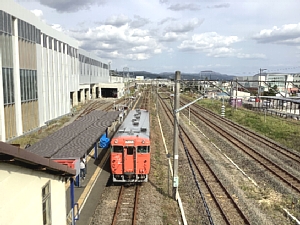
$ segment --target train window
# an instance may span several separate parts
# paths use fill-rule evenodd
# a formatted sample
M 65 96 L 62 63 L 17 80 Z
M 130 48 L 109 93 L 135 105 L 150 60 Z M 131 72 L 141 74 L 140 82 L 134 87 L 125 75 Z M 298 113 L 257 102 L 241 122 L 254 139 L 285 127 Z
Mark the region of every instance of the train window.
M 127 147 L 127 155 L 133 155 L 134 147 Z
M 123 152 L 123 146 L 112 146 L 112 152 L 121 153 Z
M 149 146 L 138 146 L 138 148 L 137 152 L 140 153 L 149 153 L 150 151 Z

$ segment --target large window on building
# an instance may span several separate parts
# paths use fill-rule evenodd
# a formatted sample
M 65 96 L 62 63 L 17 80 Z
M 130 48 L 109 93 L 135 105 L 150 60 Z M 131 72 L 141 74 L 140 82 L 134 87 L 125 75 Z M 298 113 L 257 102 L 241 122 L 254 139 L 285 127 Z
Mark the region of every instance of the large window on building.
M 37 100 L 38 99 L 37 90 L 37 71 L 35 70 L 30 70 L 20 69 L 20 78 L 21 96 L 21 100 L 22 102 L 29 101 Z
M 1 31 L 7 34 L 12 35 L 12 16 L 9 14 L 5 12 L 0 10 L 0 31 Z
M 13 69 L 11 68 L 2 68 L 3 85 L 3 89 L 4 105 L 13 104 L 15 100 L 14 97 L 14 88 L 13 73 Z
M 50 182 L 48 182 L 42 189 L 42 199 L 43 217 L 43 225 L 50 225 L 51 223 L 51 195 Z

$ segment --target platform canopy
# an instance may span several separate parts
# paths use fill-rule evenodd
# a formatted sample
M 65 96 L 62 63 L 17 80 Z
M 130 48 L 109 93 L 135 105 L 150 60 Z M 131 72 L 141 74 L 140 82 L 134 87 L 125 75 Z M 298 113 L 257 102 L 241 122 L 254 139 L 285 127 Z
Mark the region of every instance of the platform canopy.
M 112 111 L 108 112 L 97 110 L 95 110 L 90 113 L 84 116 L 79 119 L 55 132 L 38 142 L 26 149 L 27 150 L 38 155 L 46 158 L 61 159 L 79 158 L 85 154 L 89 150 L 90 150 L 103 134 L 105 133 L 107 128 L 111 126 L 113 122 L 117 120 L 120 112 L 116 111 Z

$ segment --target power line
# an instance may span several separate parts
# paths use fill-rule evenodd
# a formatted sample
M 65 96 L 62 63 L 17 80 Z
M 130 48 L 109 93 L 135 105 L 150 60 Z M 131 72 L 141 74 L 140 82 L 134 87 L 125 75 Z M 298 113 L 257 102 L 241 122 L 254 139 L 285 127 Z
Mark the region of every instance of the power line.
M 269 73 L 274 72 L 284 71 L 289 70 L 299 69 L 300 70 L 300 66 L 296 66 L 292 67 L 289 67 L 277 69 L 267 69 L 267 70 Z M 233 74 L 248 75 L 252 75 L 257 74 L 259 73 L 259 69 L 257 71 L 247 72 L 243 72 L 235 73 Z M 300 71 L 298 72 L 300 73 Z

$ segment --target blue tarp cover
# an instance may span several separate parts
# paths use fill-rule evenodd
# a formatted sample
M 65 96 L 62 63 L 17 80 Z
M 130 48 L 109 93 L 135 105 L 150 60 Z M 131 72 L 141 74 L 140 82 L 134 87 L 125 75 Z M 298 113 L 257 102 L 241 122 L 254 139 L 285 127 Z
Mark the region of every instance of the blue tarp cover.
M 102 135 L 100 139 L 99 146 L 101 148 L 105 148 L 109 147 L 110 141 L 110 140 L 106 135 L 106 133 Z

